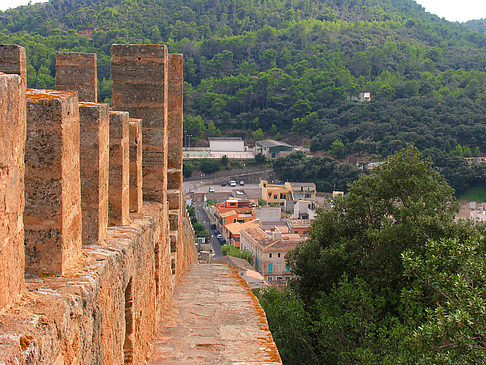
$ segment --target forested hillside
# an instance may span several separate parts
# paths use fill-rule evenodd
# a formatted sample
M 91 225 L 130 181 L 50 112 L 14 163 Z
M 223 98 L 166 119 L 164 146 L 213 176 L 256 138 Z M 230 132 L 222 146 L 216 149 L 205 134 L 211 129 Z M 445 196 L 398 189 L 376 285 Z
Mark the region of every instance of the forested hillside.
M 0 42 L 21 44 L 27 48 L 29 87 L 54 88 L 55 52 L 63 50 L 97 52 L 99 61 L 100 100 L 110 100 L 109 61 L 111 43 L 166 43 L 170 52 L 183 52 L 185 56 L 185 101 L 186 127 L 195 138 L 207 133 L 214 134 L 219 129 L 246 136 L 260 128 L 268 135 L 280 134 L 283 138 L 291 134 L 310 144 L 311 150 L 327 150 L 336 139 L 343 141 L 347 153 L 373 153 L 388 155 L 412 141 L 420 148 L 435 147 L 448 152 L 458 144 L 486 151 L 485 131 L 486 37 L 459 24 L 447 22 L 426 12 L 412 0 L 196 0 L 183 2 L 179 0 L 52 0 L 48 3 L 17 8 L 0 14 Z M 372 103 L 359 103 L 347 100 L 363 91 L 371 92 Z

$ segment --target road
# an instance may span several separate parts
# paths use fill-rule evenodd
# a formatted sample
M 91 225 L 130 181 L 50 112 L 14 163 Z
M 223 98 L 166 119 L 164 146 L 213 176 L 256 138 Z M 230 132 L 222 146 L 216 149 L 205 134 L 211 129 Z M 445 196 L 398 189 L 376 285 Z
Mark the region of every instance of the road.
M 221 246 L 219 241 L 215 236 L 213 231 L 210 226 L 211 224 L 210 220 L 206 212 L 203 208 L 202 203 L 195 203 L 196 217 L 200 223 L 204 225 L 210 233 L 210 238 L 213 251 L 215 255 L 214 257 L 217 258 L 222 256 L 221 251 Z
M 211 185 L 213 184 L 207 184 L 200 186 L 195 186 L 196 184 L 200 184 L 200 182 L 188 181 L 184 181 L 183 186 L 185 193 L 189 192 L 189 189 L 192 189 L 194 193 L 209 193 L 209 186 L 213 186 L 216 192 L 226 192 L 230 193 L 234 191 L 249 189 L 259 189 L 259 184 L 246 184 L 242 186 L 237 185 L 236 187 L 232 187 L 228 185 L 224 186 L 224 187 L 217 184 Z

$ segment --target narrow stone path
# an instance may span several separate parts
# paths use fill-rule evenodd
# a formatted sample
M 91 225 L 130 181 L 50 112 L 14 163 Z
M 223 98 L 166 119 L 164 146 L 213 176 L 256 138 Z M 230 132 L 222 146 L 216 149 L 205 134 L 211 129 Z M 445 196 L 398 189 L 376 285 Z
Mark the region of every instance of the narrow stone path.
M 226 265 L 212 264 L 195 264 L 188 269 L 183 279 L 178 285 L 171 304 L 162 318 L 154 344 L 151 358 L 148 364 L 233 364 L 270 365 L 281 364 L 281 360 L 266 321 L 265 314 L 246 283 L 235 270 Z

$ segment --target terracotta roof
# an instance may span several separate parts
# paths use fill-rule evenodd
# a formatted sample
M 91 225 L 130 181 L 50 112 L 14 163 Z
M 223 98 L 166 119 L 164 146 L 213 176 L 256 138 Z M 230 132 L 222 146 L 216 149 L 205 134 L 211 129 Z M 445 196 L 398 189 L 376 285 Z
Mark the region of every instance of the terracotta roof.
M 291 234 L 289 234 L 282 237 L 282 238 L 271 243 L 264 248 L 265 251 L 272 250 L 289 251 L 295 249 L 298 245 L 300 243 L 306 240 L 306 238 L 301 237 L 297 235 Z
M 225 226 L 226 229 L 233 234 L 239 234 L 242 229 L 245 229 L 249 227 L 255 226 L 259 226 L 261 222 L 252 220 L 244 223 L 240 223 L 236 222 L 234 223 L 230 223 Z
M 316 187 L 315 183 L 296 182 L 289 182 L 289 184 L 293 187 L 311 187 L 316 188 Z
M 305 228 L 309 228 L 311 225 L 311 220 L 305 219 L 290 219 L 286 221 L 288 222 L 288 223 L 291 228 L 299 228 L 297 227 Z
M 263 245 L 268 242 L 271 242 L 271 238 L 264 232 L 259 228 L 257 227 L 249 227 L 243 230 L 256 241 L 261 244 Z
M 228 211 L 226 212 L 220 213 L 220 216 L 224 218 L 225 217 L 231 216 L 233 215 L 237 215 L 236 211 L 234 210 L 230 210 L 232 211 Z

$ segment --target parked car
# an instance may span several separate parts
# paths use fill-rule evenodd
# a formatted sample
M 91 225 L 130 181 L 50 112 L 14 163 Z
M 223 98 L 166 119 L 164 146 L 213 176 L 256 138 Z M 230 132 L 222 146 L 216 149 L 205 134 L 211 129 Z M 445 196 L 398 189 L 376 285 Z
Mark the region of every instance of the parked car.
M 232 187 L 236 187 L 236 181 L 233 181 L 233 180 L 229 182 L 229 185 Z
M 226 184 L 227 183 L 223 182 L 221 184 L 222 187 L 226 186 Z
M 209 187 L 209 192 L 215 192 L 215 191 L 214 187 L 210 186 Z
M 226 239 L 221 239 L 220 243 L 222 244 L 220 245 L 225 245 L 227 243 Z
M 218 240 L 224 239 L 223 238 L 222 234 L 217 234 L 216 237 Z
M 216 228 L 214 231 L 215 236 L 216 235 L 217 236 L 221 234 Z
M 216 229 L 216 224 L 212 223 L 214 224 L 211 224 L 211 229 Z
M 245 186 L 243 185 L 245 184 L 243 180 L 239 182 L 240 187 L 241 186 Z

